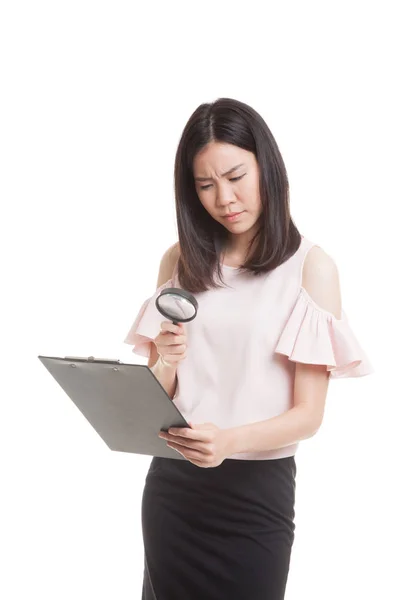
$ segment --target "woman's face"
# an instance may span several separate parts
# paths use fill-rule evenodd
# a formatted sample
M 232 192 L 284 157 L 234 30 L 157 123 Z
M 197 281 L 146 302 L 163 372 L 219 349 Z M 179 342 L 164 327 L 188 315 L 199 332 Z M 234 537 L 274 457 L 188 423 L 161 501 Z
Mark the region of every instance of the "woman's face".
M 262 210 L 259 187 L 259 170 L 257 161 L 253 153 L 231 144 L 216 142 L 211 142 L 198 153 L 193 162 L 193 168 L 196 190 L 200 201 L 209 214 L 226 228 L 233 235 L 240 235 L 244 233 L 251 233 L 256 227 L 257 222 Z M 239 213 L 231 218 L 227 216 Z

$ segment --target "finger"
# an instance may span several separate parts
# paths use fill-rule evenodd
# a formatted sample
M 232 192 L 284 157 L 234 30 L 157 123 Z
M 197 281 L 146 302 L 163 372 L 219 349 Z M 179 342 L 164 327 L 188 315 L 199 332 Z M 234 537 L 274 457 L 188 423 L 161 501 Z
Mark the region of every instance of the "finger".
M 181 445 L 185 445 L 189 447 L 194 447 L 199 444 L 200 446 L 204 445 L 204 442 L 197 440 L 193 440 L 189 438 L 176 435 L 172 435 L 164 431 L 160 431 L 158 435 L 161 438 L 169 442 L 177 443 Z
M 181 335 L 184 333 L 183 326 L 180 324 L 176 325 L 173 323 L 169 321 L 163 321 L 160 326 L 160 332 L 163 333 L 168 332 Z
M 173 333 L 161 333 L 156 339 L 158 343 L 158 346 L 181 346 L 182 344 L 186 345 L 186 337 L 183 335 L 176 335 Z
M 194 450 L 198 451 L 202 456 L 206 455 L 208 456 L 213 454 L 213 449 L 212 445 L 177 437 L 177 436 L 164 438 L 164 436 L 159 436 L 165 439 L 168 443 L 172 443 L 179 447 L 179 449 L 185 448 L 190 450 Z
M 161 335 L 156 337 L 154 341 L 156 346 L 159 351 L 162 350 L 165 352 L 168 352 L 170 348 L 176 348 L 177 346 L 184 347 L 185 350 L 186 348 L 186 340 L 181 341 L 181 343 L 174 343 L 173 344 L 174 340 L 168 340 Z
M 203 442 L 211 442 L 214 438 L 214 432 L 208 429 L 206 430 L 202 430 L 186 428 L 175 428 L 171 427 L 173 428 L 169 428 L 168 432 L 170 435 L 183 437 L 184 438 L 195 440 Z
M 186 344 L 186 336 L 183 335 L 166 332 L 166 333 L 162 334 L 161 338 L 166 345 L 175 345 Z
M 175 345 L 167 345 L 159 346 L 159 350 L 164 350 L 164 353 L 172 354 L 176 355 L 177 354 L 182 354 L 184 353 L 186 349 L 186 345 L 184 344 L 179 344 Z
M 204 460 L 204 455 L 201 453 L 195 450 L 186 448 L 184 450 L 176 444 L 175 444 L 171 442 L 167 444 L 167 446 L 174 449 L 180 453 L 181 455 L 190 460 L 194 460 L 201 464 L 202 464 L 204 465 L 208 463 Z

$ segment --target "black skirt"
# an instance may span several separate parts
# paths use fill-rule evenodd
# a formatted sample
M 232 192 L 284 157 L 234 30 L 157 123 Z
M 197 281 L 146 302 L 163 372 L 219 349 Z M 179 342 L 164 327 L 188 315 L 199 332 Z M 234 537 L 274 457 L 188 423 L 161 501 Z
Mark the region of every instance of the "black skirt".
M 146 480 L 142 502 L 142 521 L 145 561 L 142 600 L 280 600 L 284 598 L 295 528 L 294 516 L 296 464 L 294 456 L 286 458 L 256 461 L 227 459 L 217 468 L 200 468 L 187 461 L 162 458 L 153 458 Z

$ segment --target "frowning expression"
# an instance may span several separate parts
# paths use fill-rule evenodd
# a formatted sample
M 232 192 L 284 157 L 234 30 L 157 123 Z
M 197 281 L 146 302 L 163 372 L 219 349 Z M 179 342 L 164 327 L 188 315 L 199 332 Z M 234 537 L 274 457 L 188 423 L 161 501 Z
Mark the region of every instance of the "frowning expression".
M 253 153 L 231 144 L 216 142 L 211 142 L 198 153 L 193 162 L 193 172 L 197 194 L 201 203 L 210 215 L 233 234 L 239 234 L 247 232 L 255 227 L 262 210 L 259 187 L 259 168 L 256 158 Z

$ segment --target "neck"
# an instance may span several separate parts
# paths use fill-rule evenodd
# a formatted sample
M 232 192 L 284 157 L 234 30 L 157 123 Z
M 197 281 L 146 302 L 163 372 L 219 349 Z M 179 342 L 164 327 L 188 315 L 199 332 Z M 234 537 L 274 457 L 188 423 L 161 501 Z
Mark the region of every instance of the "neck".
M 228 239 L 224 252 L 225 256 L 229 255 L 231 257 L 241 262 L 245 261 L 251 246 L 252 241 L 254 237 L 254 231 L 250 230 L 238 235 L 231 235 Z

